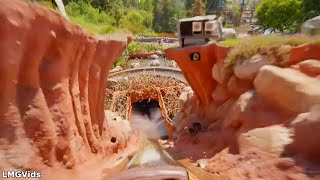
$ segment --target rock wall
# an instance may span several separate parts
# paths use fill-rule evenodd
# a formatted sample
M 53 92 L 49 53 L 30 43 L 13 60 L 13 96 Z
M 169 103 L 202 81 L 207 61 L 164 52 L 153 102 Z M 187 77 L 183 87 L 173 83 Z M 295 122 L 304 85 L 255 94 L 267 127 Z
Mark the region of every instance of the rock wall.
M 114 36 L 106 37 L 99 40 L 90 36 L 78 26 L 71 24 L 60 15 L 47 9 L 19 0 L 0 0 L 0 17 L 1 21 L 0 32 L 0 157 L 0 169 L 10 168 L 31 169 L 41 166 L 54 166 L 61 163 L 67 168 L 71 168 L 87 159 L 89 154 L 99 154 L 107 156 L 113 153 L 113 148 L 121 143 L 125 145 L 126 139 L 122 142 L 111 143 L 110 130 L 104 117 L 104 95 L 106 78 L 113 63 L 126 47 L 126 43 L 131 41 L 131 37 L 120 36 L 124 38 Z
M 320 134 L 320 62 L 319 45 L 305 45 L 297 47 L 280 47 L 285 58 L 281 58 L 281 68 L 274 56 L 266 54 L 257 54 L 248 59 L 240 59 L 232 66 L 225 66 L 223 58 L 217 58 L 218 54 L 227 54 L 228 49 L 218 50 L 222 48 L 215 45 L 198 47 L 189 47 L 185 49 L 171 49 L 167 51 L 167 55 L 176 61 L 184 73 L 195 94 L 186 93 L 181 95 L 179 102 L 180 111 L 175 122 L 175 134 L 174 147 L 169 150 L 172 154 L 178 154 L 182 158 L 189 158 L 198 162 L 199 166 L 225 179 L 307 179 L 320 174 L 320 143 L 318 139 Z M 198 51 L 201 56 L 200 61 L 191 61 L 190 55 Z

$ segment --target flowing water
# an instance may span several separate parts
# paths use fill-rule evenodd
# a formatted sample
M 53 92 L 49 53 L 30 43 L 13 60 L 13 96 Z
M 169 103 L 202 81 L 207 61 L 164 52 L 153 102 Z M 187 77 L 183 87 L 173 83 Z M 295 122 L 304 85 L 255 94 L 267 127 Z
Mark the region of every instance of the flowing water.
M 139 151 L 132 159 L 128 164 L 127 169 L 130 169 L 138 166 L 142 166 L 149 165 L 147 166 L 164 165 L 172 165 L 175 163 L 174 160 L 170 159 L 161 148 L 157 140 L 162 137 L 164 137 L 168 134 L 164 119 L 163 119 L 158 102 L 156 101 L 142 100 L 144 101 L 137 102 L 133 105 L 131 123 L 133 130 L 138 130 L 140 133 L 140 147 Z

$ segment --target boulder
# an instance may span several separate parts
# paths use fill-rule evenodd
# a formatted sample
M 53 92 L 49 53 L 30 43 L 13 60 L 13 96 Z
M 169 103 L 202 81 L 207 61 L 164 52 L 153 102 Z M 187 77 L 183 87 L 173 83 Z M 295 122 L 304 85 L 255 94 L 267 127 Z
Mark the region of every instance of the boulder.
M 277 108 L 269 104 L 258 94 L 254 90 L 250 90 L 241 95 L 232 105 L 229 109 L 223 122 L 223 128 L 226 129 L 244 130 L 259 127 L 264 127 L 283 123 L 287 121 L 292 120 L 292 116 L 286 114 L 281 111 Z
M 292 112 L 299 113 L 308 112 L 313 105 L 320 103 L 320 80 L 316 78 L 312 78 L 296 70 L 289 68 L 280 68 L 275 66 L 267 65 L 262 67 L 254 81 L 254 85 L 257 92 L 267 100 L 277 106 L 283 108 Z
M 302 25 L 301 30 L 302 33 L 305 34 L 311 35 L 320 34 L 320 16 L 318 16 L 308 20 Z
M 158 55 L 154 54 L 150 55 L 150 58 L 153 59 L 158 59 L 160 57 Z
M 140 63 L 136 62 L 131 64 L 131 68 L 137 68 L 141 67 Z
M 181 122 L 183 115 L 183 113 L 182 112 L 178 112 L 172 119 L 173 126 L 176 127 L 177 127 L 177 125 Z
M 270 63 L 268 60 L 268 56 L 264 55 L 256 54 L 256 55 L 252 57 L 249 59 L 241 61 L 237 61 L 234 66 L 234 72 L 237 77 L 241 79 L 252 80 L 254 79 L 257 73 L 262 66 L 270 64 Z
M 178 66 L 176 62 L 174 61 L 170 61 L 169 66 L 170 67 L 178 68 Z
M 158 55 L 162 55 L 164 53 L 161 51 L 156 51 L 154 52 Z
M 223 28 L 222 31 L 223 35 L 222 38 L 225 39 L 236 38 L 237 34 L 235 30 L 236 29 L 230 28 Z
M 191 87 L 192 86 L 187 86 L 183 88 L 182 91 L 183 92 L 193 93 L 193 91 Z
M 178 136 L 183 130 L 187 130 L 190 125 L 190 124 L 187 119 L 188 118 L 183 117 L 185 118 L 183 118 L 178 122 L 176 123 L 174 127 L 175 127 L 175 131 L 177 134 Z
M 304 73 L 310 76 L 315 77 L 320 75 L 320 60 L 313 60 L 309 59 L 311 60 L 306 60 L 299 63 L 293 66 L 293 68 L 298 69 L 299 71 Z
M 219 105 L 223 104 L 224 102 L 228 100 L 231 96 L 227 88 L 227 87 L 224 86 L 220 84 L 219 83 L 213 91 L 211 95 L 212 98 L 215 103 Z
M 220 61 L 218 62 L 213 66 L 212 71 L 212 75 L 213 79 L 217 81 L 218 83 L 222 84 L 226 84 L 231 76 L 232 74 L 232 70 L 231 68 L 227 68 L 224 66 L 224 62 Z
M 248 91 L 239 97 L 239 99 L 233 103 L 230 107 L 225 119 L 223 122 L 223 127 L 228 128 L 237 128 L 241 126 L 244 120 L 244 119 L 241 118 L 241 114 L 249 110 L 248 103 L 251 101 L 255 98 L 255 91 Z
M 245 133 L 240 134 L 239 139 L 238 138 L 240 153 L 246 151 L 251 148 L 256 148 L 266 152 L 272 153 L 274 155 L 279 156 L 284 151 L 286 146 L 292 142 L 290 130 L 285 127 L 278 125 L 274 125 L 276 126 L 272 126 L 261 128 L 259 128 L 253 129 Z
M 208 165 L 208 159 L 201 159 L 197 160 L 197 167 L 199 167 L 203 169 L 205 169 Z
M 150 66 L 160 66 L 160 62 L 159 59 L 154 59 L 156 60 L 152 60 L 150 64 Z
M 185 104 L 189 97 L 189 93 L 187 92 L 182 92 L 180 96 L 179 97 L 178 102 L 178 106 L 181 111 L 183 109 Z
M 288 145 L 288 150 L 291 152 L 301 154 L 306 158 L 308 158 L 311 160 L 315 160 L 319 161 L 320 159 L 320 140 L 319 142 L 320 136 L 320 105 L 317 105 L 312 107 L 310 112 L 301 114 L 291 123 L 291 127 L 292 127 L 295 133 L 294 135 L 294 139 L 293 143 L 289 146 Z
M 125 141 L 121 143 L 125 143 L 129 138 L 131 133 L 131 129 L 130 122 L 126 120 L 125 120 L 115 112 L 109 111 L 110 110 L 106 110 L 104 111 L 105 115 L 105 120 L 107 123 L 109 128 L 111 129 L 109 133 L 110 133 L 111 136 L 114 135 L 114 137 L 118 137 L 123 139 Z M 122 128 L 119 128 L 120 127 Z
M 212 122 L 216 120 L 216 116 L 215 118 L 217 108 L 217 104 L 216 104 L 213 102 L 211 103 L 207 106 L 205 108 L 205 120 L 210 121 L 208 122 Z
M 229 80 L 227 86 L 229 92 L 235 96 L 239 96 L 244 93 L 253 88 L 253 85 L 251 81 L 238 79 L 234 74 Z
M 270 59 L 269 60 L 271 64 L 282 66 L 287 65 L 290 60 L 291 51 L 292 47 L 289 45 L 283 45 L 279 47 L 276 52 L 276 55 L 274 56 Z
M 220 120 L 224 120 L 230 109 L 235 102 L 236 100 L 237 99 L 231 98 L 228 100 L 216 109 L 215 115 L 215 119 Z
M 115 112 L 113 112 L 109 110 L 105 110 L 104 112 L 105 116 L 105 120 L 109 121 L 113 120 L 114 121 L 120 121 L 123 119 Z

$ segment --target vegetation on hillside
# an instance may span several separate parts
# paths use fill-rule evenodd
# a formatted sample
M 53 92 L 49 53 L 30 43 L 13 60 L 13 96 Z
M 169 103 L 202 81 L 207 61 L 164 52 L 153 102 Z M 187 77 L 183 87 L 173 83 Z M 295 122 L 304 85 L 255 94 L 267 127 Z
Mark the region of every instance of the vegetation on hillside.
M 191 16 L 204 16 L 206 14 L 205 3 L 201 0 L 195 0 L 195 2 L 193 4 L 190 12 Z
M 259 22 L 262 26 L 266 28 L 270 28 L 274 30 L 278 30 L 282 33 L 288 34 L 298 32 L 302 23 L 306 20 L 314 17 L 320 15 L 320 5 L 319 0 L 262 0 L 258 7 L 256 11 Z
M 115 63 L 114 66 L 124 66 L 126 63 L 128 59 L 128 55 L 131 54 L 140 53 L 144 53 L 160 51 L 164 51 L 166 47 L 165 46 L 152 43 L 146 43 L 136 42 L 134 41 L 129 44 L 127 49 Z
M 273 55 L 278 54 L 279 48 L 285 45 L 294 46 L 298 46 L 304 44 L 320 44 L 320 37 L 313 37 L 301 35 L 287 36 L 272 35 L 270 36 L 257 36 L 249 38 L 241 39 L 231 40 L 227 42 L 221 42 L 220 45 L 228 46 L 233 47 L 230 51 L 225 62 L 227 67 L 232 67 L 236 61 L 240 60 L 244 60 L 248 59 L 256 54 L 261 53 L 259 54 Z M 282 57 L 276 57 L 277 61 L 281 61 Z
M 186 16 L 185 4 L 184 3 L 171 0 L 101 0 L 65 0 L 67 14 L 70 16 L 70 20 L 86 28 L 91 34 L 103 34 L 118 31 L 129 31 L 136 35 L 151 36 L 155 36 L 159 33 L 175 33 L 177 20 Z

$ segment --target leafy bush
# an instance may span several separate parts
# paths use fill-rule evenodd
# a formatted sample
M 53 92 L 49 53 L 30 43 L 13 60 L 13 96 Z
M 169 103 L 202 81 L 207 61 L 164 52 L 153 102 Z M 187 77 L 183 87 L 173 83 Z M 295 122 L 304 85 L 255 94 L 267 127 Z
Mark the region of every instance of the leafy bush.
M 125 54 L 124 52 L 116 61 L 114 65 L 114 67 L 119 66 L 123 67 L 123 65 L 124 67 L 127 62 L 128 58 Z
M 115 23 L 114 20 L 103 11 L 100 12 L 99 10 L 93 7 L 89 4 L 81 0 L 76 3 L 77 2 L 69 2 L 67 6 L 66 7 L 66 11 L 71 21 L 85 28 L 92 34 L 103 34 L 116 31 L 113 25 Z
M 302 23 L 303 15 L 302 1 L 300 0 L 262 0 L 258 7 L 256 11 L 259 22 L 263 27 L 268 28 L 276 29 L 283 33 L 284 33 L 286 29 L 288 32 L 296 32 L 301 23 Z
M 305 15 L 305 20 L 310 19 L 316 16 L 319 16 L 320 14 L 320 4 L 319 0 L 303 0 L 303 7 Z
M 144 53 L 159 51 L 163 51 L 167 48 L 164 46 L 152 43 L 148 43 L 134 42 L 136 41 L 132 42 L 128 45 L 127 51 L 123 52 L 120 58 L 115 62 L 114 66 L 124 66 L 127 62 L 128 58 L 127 54 Z
M 145 53 L 158 51 L 162 51 L 167 47 L 153 43 L 145 43 L 135 42 L 131 42 L 128 47 L 128 52 L 129 54 L 140 53 Z
M 130 30 L 133 34 L 142 35 L 152 32 L 151 30 L 147 28 L 147 26 L 151 27 L 152 25 L 152 15 L 149 13 L 145 11 L 140 11 L 132 9 L 133 10 L 129 10 L 127 14 L 120 20 L 120 27 L 126 29 Z

